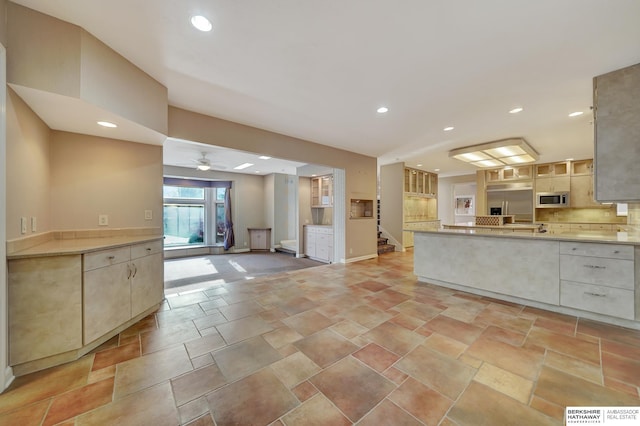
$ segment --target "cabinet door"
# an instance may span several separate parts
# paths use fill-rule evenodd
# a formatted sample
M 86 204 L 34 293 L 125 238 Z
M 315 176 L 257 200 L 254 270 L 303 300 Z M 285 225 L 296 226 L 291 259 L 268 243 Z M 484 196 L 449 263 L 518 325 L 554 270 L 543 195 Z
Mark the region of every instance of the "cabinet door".
M 316 240 L 316 257 L 321 260 L 325 261 L 329 261 L 329 241 L 327 233 L 318 233 Z
M 314 229 L 305 228 L 304 236 L 305 238 L 305 254 L 310 257 L 316 257 L 316 243 L 317 235 Z
M 570 191 L 570 176 L 563 176 L 561 177 L 544 177 L 536 179 L 536 192 L 566 192 Z
M 146 310 L 160 303 L 164 297 L 163 262 L 163 256 L 160 252 L 152 255 L 143 257 L 136 259 L 131 262 L 132 273 L 131 280 L 131 317 L 135 317 Z
M 39 359 L 80 348 L 82 343 L 82 264 L 80 255 L 8 260 L 8 290 L 9 364 L 14 365 Z
M 640 64 L 628 67 L 599 76 L 594 79 L 595 155 L 595 198 L 599 201 L 621 201 L 636 202 L 640 201 L 640 160 L 638 162 L 640 133 Z
M 581 175 L 579 176 L 572 176 L 570 186 L 571 190 L 570 195 L 570 201 L 571 207 L 577 208 L 594 207 L 602 207 L 602 205 L 596 202 L 593 198 L 593 179 L 592 175 Z
M 129 276 L 131 272 L 129 263 L 121 263 L 84 272 L 84 294 L 83 298 L 84 340 L 85 345 L 118 327 L 131 318 L 131 293 Z

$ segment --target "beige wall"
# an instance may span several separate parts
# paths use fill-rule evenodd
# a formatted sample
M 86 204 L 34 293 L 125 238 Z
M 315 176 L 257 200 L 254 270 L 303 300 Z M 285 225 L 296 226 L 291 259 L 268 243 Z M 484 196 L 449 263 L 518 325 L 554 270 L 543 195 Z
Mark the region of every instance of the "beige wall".
M 377 162 L 375 158 L 267 131 L 169 106 L 169 136 L 182 139 L 278 157 L 284 159 L 328 166 L 345 170 L 345 186 L 344 199 L 339 205 L 350 206 L 349 199 L 354 198 L 376 200 Z M 376 237 L 376 221 L 345 221 L 345 259 L 375 255 L 377 254 Z M 348 217 L 345 206 L 342 218 Z M 343 244 L 340 240 L 335 244 Z
M 30 221 L 31 216 L 36 218 L 36 233 L 51 231 L 50 210 L 50 166 L 49 162 L 50 152 L 49 140 L 50 136 L 50 130 L 45 124 L 10 88 L 7 92 L 7 156 L 10 160 L 7 164 L 7 175 L 9 183 L 7 187 L 7 215 L 6 219 L 7 229 L 7 239 L 13 239 L 33 235 L 30 225 L 26 234 L 21 234 L 20 218 L 25 217 Z
M 51 184 L 50 188 L 52 211 L 51 218 L 53 229 L 60 230 L 98 228 L 98 215 L 108 214 L 109 225 L 101 228 L 162 227 L 162 184 L 163 180 L 162 147 L 64 132 L 52 131 L 51 146 Z M 153 220 L 145 220 L 144 210 L 152 210 Z
M 347 221 L 351 198 L 376 200 L 377 162 L 375 158 L 267 131 L 169 106 L 169 136 L 192 141 L 231 148 L 296 161 L 324 165 L 345 170 L 345 198 L 340 204 L 343 210 L 335 217 L 342 217 L 344 222 L 346 259 L 373 255 L 377 254 L 376 239 L 376 221 Z
M 13 3 L 8 4 L 8 49 L 9 55 L 7 81 L 12 84 L 80 99 L 161 134 L 167 134 L 167 115 L 168 93 L 166 88 L 92 35 L 80 27 Z

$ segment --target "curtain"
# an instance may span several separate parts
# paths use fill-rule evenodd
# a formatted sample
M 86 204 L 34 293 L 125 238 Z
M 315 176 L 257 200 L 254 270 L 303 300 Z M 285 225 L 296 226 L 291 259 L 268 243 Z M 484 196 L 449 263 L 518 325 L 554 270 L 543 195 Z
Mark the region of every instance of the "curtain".
M 224 249 L 227 250 L 231 247 L 235 245 L 235 241 L 233 227 L 232 216 L 231 201 L 230 192 L 231 188 L 227 188 L 225 192 L 225 219 L 224 242 Z

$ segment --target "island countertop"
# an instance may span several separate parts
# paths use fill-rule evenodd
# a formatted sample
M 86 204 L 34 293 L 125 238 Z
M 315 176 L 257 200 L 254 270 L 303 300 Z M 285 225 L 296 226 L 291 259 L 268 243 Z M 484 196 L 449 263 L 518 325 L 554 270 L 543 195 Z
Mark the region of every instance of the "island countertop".
M 515 232 L 511 229 L 498 230 L 495 228 L 477 228 L 473 229 L 417 229 L 412 231 L 418 233 L 430 233 L 465 236 L 478 236 L 502 238 L 523 239 L 528 239 L 557 241 L 591 242 L 640 245 L 640 232 L 623 232 L 607 231 L 585 230 L 569 230 L 558 233 L 542 232 Z

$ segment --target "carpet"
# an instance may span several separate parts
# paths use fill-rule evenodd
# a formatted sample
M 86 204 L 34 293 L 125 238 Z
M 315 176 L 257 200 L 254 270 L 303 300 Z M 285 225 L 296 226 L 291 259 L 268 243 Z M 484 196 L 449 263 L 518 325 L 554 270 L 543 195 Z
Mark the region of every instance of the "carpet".
M 256 277 L 323 265 L 324 263 L 305 258 L 297 258 L 291 254 L 266 252 L 252 252 L 246 253 L 212 255 L 164 260 L 165 290 L 205 283 L 228 283 L 250 279 Z

